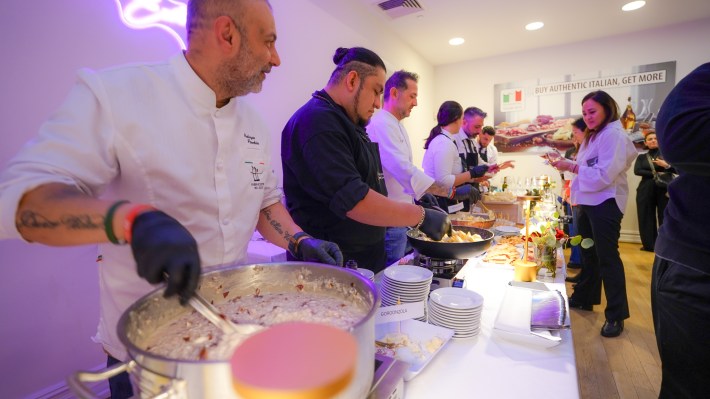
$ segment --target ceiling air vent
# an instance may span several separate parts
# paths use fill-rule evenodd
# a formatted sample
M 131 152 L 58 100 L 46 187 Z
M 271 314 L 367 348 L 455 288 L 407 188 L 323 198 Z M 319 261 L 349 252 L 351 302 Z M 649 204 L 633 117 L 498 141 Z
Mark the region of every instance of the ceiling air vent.
M 387 0 L 377 4 L 380 9 L 385 12 L 386 15 L 393 19 L 418 12 L 424 10 L 420 4 L 417 0 Z

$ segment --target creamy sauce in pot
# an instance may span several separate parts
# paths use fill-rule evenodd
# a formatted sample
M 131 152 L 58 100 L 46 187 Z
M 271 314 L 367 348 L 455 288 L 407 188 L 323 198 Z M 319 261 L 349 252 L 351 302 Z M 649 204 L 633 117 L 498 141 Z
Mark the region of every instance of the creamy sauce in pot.
M 327 324 L 346 330 L 364 318 L 368 310 L 361 304 L 328 294 L 308 292 L 268 293 L 260 294 L 257 289 L 255 294 L 236 296 L 223 303 L 215 305 L 220 312 L 228 317 L 235 323 L 256 324 L 267 326 L 289 321 L 303 321 Z M 242 339 L 242 335 L 226 336 L 215 326 L 198 313 L 193 310 L 158 328 L 146 342 L 146 351 L 173 359 L 186 360 L 229 360 L 233 351 Z

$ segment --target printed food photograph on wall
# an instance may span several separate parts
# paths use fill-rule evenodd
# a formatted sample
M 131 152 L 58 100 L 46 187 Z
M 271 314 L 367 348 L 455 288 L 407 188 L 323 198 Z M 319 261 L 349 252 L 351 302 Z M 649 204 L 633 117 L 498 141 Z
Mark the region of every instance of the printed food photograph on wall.
M 494 85 L 494 121 L 496 132 L 494 143 L 499 152 L 541 155 L 553 149 L 563 152 L 574 146 L 572 139 L 572 122 L 582 116 L 581 103 L 584 96 L 593 91 L 602 90 L 610 94 L 616 101 L 619 107 L 620 120 L 639 150 L 643 149 L 644 135 L 655 130 L 655 119 L 661 105 L 675 83 L 676 61 L 563 75 Z

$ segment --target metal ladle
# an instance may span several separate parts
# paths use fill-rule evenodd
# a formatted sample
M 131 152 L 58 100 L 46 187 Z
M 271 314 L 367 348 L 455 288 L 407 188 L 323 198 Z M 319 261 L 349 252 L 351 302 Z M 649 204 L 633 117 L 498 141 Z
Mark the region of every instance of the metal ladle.
M 266 327 L 256 324 L 234 324 L 227 316 L 222 313 L 208 301 L 197 291 L 195 291 L 188 301 L 189 305 L 196 311 L 220 329 L 225 334 L 239 334 L 247 336 L 264 329 Z M 169 276 L 164 271 L 163 276 L 166 282 Z
M 231 334 L 250 335 L 265 328 L 266 327 L 256 324 L 235 324 L 203 297 L 199 293 L 195 292 L 188 302 L 196 311 L 215 325 L 225 334 Z

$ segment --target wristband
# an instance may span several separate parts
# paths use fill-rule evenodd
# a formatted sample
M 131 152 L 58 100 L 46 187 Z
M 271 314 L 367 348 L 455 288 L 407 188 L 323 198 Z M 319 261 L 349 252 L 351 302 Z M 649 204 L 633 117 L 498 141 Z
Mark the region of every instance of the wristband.
M 423 224 L 426 215 L 425 208 L 422 206 L 420 206 L 421 212 L 421 218 L 420 220 L 414 228 L 417 229 Z
M 302 231 L 293 235 L 289 240 L 288 246 L 288 250 L 294 257 L 298 258 L 297 254 L 298 246 L 302 237 L 311 237 L 306 233 Z
M 133 224 L 137 216 L 146 211 L 151 210 L 155 210 L 155 208 L 149 205 L 139 204 L 132 207 L 128 212 L 124 220 L 123 225 L 124 231 L 125 243 L 130 243 L 132 238 L 132 230 Z
M 113 227 L 113 221 L 114 215 L 117 209 L 122 205 L 130 202 L 126 200 L 120 200 L 115 202 L 109 207 L 107 212 L 104 218 L 104 225 L 105 233 L 109 241 L 113 244 L 118 245 L 122 245 L 126 243 L 125 241 L 119 241 L 115 235 Z

